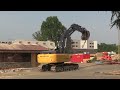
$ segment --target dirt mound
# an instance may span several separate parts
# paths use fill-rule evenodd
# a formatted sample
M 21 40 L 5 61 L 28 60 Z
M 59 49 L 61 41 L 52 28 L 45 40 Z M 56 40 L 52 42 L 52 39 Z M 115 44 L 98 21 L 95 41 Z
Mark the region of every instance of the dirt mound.
M 120 59 L 120 54 L 116 54 L 111 56 L 112 58 L 112 60 L 116 60 Z
M 101 59 L 101 58 L 103 54 L 101 53 L 96 53 L 97 60 Z

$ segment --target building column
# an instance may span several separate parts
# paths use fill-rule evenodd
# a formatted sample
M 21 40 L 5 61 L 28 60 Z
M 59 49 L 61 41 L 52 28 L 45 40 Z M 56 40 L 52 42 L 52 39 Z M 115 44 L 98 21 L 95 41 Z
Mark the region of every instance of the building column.
M 33 53 L 31 53 L 31 65 L 32 67 L 36 67 L 40 64 L 37 62 L 37 54 Z

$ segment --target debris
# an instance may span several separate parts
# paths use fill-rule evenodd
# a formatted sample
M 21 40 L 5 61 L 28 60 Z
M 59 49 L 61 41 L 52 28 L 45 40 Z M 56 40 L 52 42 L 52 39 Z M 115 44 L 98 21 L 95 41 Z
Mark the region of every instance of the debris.
M 4 69 L 0 70 L 0 73 L 4 73 L 13 72 L 17 72 L 24 71 L 29 72 L 33 69 L 29 68 L 12 68 L 10 69 Z
M 100 65 L 104 63 L 101 61 L 94 61 L 96 62 L 94 63 Z
M 106 72 L 94 72 L 97 73 L 107 75 L 120 75 L 120 71 L 118 69 L 118 71 Z

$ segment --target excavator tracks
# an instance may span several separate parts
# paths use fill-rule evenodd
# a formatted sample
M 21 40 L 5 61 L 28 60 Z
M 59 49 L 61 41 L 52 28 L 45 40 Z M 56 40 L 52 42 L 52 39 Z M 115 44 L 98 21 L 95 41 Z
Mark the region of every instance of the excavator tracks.
M 64 63 L 62 64 L 47 64 L 42 66 L 41 71 L 45 71 L 43 72 L 47 71 L 58 72 L 63 72 L 67 71 L 78 70 L 79 69 L 79 65 L 78 64 L 68 63 Z

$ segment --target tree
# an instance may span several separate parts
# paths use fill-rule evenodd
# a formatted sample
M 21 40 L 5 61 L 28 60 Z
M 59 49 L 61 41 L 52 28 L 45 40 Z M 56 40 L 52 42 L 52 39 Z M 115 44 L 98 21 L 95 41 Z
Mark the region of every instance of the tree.
M 102 44 L 98 44 L 98 52 L 105 52 L 103 51 L 111 52 L 112 51 L 117 52 L 117 48 L 116 44 L 110 44 L 100 43 Z
M 114 25 L 115 26 L 120 30 L 120 11 L 112 11 L 111 22 L 111 29 Z M 114 21 L 114 19 L 115 19 L 115 20 Z
M 65 26 L 63 25 L 62 24 L 57 17 L 58 16 L 49 16 L 51 17 L 47 17 L 46 20 L 47 21 L 43 21 L 41 27 L 40 31 L 38 31 L 33 34 L 33 38 L 40 41 L 40 40 L 44 40 L 45 41 L 47 40 L 54 41 L 56 46 L 57 45 L 59 44 L 57 43 L 59 40 L 61 35 L 63 34 L 64 30 L 66 30 Z
M 38 41 L 42 40 L 43 41 L 44 40 L 40 32 L 41 31 L 39 31 L 35 32 L 34 34 L 32 34 L 34 39 L 38 40 Z
M 120 37 L 119 33 L 120 27 L 120 11 L 112 11 L 111 22 L 111 29 L 114 25 L 115 26 L 118 28 L 118 48 L 119 60 L 120 58 L 120 39 L 119 41 Z

